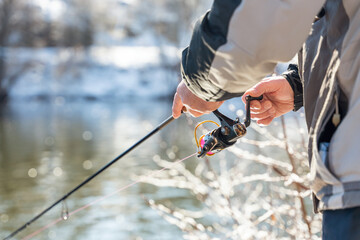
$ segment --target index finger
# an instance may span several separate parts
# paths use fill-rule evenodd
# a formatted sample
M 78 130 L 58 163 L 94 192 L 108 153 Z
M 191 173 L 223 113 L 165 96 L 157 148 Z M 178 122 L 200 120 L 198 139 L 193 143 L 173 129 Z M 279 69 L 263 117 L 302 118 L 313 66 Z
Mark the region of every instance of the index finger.
M 256 87 L 255 85 L 254 87 L 249 89 L 243 94 L 242 99 L 242 100 L 246 107 L 247 103 L 246 100 L 246 96 L 249 95 L 253 97 L 257 97 L 262 95 L 260 94 L 259 96 L 258 92 L 255 87 Z M 250 103 L 250 108 L 253 109 L 259 109 L 261 108 L 261 104 L 259 100 L 252 100 Z
M 175 93 L 174 99 L 173 101 L 172 112 L 172 116 L 176 119 L 180 117 L 182 113 L 183 108 L 184 106 L 180 97 L 178 94 L 179 93 Z

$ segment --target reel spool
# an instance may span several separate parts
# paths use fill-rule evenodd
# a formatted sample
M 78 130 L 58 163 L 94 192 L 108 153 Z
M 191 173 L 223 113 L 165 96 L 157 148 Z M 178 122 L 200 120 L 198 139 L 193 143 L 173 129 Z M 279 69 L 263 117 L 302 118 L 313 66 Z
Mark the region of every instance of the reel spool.
M 211 132 L 208 133 L 204 135 L 200 136 L 199 140 L 198 138 L 197 140 L 197 131 L 198 127 L 199 127 L 205 123 L 212 123 L 216 125 L 217 127 L 221 127 L 220 126 L 219 124 L 215 122 L 210 120 L 206 120 L 206 121 L 201 122 L 195 127 L 194 134 L 195 139 L 198 150 L 198 154 L 200 154 L 206 142 L 209 141 L 209 137 Z M 216 153 L 214 152 L 210 151 L 206 153 L 206 156 L 212 156 Z

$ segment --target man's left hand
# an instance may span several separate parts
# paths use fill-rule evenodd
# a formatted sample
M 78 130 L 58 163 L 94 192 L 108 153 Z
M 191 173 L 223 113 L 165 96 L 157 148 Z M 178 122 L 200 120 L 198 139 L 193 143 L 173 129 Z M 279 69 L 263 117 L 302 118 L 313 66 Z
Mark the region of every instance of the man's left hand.
M 179 118 L 182 112 L 182 111 L 190 113 L 193 117 L 198 117 L 204 114 L 208 114 L 217 109 L 222 105 L 224 101 L 218 102 L 208 102 L 198 97 L 190 91 L 187 87 L 184 82 L 182 82 L 177 86 L 177 91 L 174 97 L 172 110 L 172 114 L 174 118 Z

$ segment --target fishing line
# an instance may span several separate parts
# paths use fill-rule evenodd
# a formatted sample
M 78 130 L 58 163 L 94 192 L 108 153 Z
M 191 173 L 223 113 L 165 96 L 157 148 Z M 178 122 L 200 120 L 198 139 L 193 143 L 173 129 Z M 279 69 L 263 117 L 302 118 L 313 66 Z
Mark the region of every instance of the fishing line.
M 88 208 L 93 205 L 105 200 L 106 199 L 114 195 L 131 187 L 141 182 L 141 178 L 135 181 L 134 181 L 127 185 L 122 187 L 111 193 L 105 196 L 95 200 L 71 212 L 67 214 L 67 219 L 73 215 L 79 212 Z M 62 221 L 66 220 L 61 217 L 41 228 L 21 239 L 24 240 L 28 240 L 44 231 Z M 171 164 L 171 166 L 165 167 L 150 174 L 144 176 L 147 177 L 151 177 L 167 169 L 169 169 L 178 164 L 196 155 L 198 153 L 196 152 L 182 159 L 178 160 Z
M 23 230 L 53 208 L 57 205 L 65 200 L 71 195 L 78 190 L 97 176 L 116 162 L 122 158 L 149 138 L 162 129 L 174 120 L 176 120 L 171 116 L 165 120 L 165 121 L 160 124 L 154 129 L 144 137 L 137 142 L 121 154 L 107 164 L 95 173 L 89 177 L 69 192 L 62 197 L 40 213 L 23 225 L 6 237 L 3 239 L 6 240 L 10 239 Z

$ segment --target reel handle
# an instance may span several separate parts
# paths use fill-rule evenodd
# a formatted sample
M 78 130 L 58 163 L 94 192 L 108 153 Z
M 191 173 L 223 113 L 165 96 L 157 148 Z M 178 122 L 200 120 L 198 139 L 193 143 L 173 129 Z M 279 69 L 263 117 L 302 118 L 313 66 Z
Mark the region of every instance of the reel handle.
M 263 100 L 263 95 L 262 95 L 258 97 L 253 97 L 249 95 L 247 95 L 246 97 L 245 95 L 246 105 L 246 117 L 244 121 L 244 125 L 247 127 L 249 126 L 251 122 L 250 111 L 250 102 L 253 100 Z

